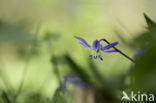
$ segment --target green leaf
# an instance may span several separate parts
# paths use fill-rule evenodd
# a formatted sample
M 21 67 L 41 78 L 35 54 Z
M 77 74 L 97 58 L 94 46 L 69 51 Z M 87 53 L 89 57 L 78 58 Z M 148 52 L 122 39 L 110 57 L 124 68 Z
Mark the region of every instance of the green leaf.
M 149 30 L 152 31 L 156 29 L 156 23 L 149 17 L 144 13 L 144 16 L 146 20 L 148 27 Z

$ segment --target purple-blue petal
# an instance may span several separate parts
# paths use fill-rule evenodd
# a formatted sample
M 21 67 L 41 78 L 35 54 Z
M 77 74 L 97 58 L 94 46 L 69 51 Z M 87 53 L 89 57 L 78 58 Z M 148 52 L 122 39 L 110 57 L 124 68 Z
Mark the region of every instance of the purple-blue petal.
M 81 42 L 80 43 L 80 44 L 89 49 L 91 49 L 91 47 L 87 46 L 85 43 Z
M 99 42 L 98 48 L 101 49 L 103 47 Z
M 78 74 L 70 75 L 66 74 L 68 75 L 64 75 L 64 81 L 69 81 L 75 79 L 73 80 L 78 79 L 80 78 L 80 75 Z
M 85 87 L 86 85 L 86 83 L 81 81 L 73 83 L 77 86 L 81 87 Z
M 99 42 L 98 40 L 94 40 L 92 45 L 93 49 L 100 49 L 102 46 Z
M 116 50 L 104 50 L 104 52 L 119 52 Z
M 111 43 L 101 48 L 102 50 L 102 51 L 106 49 L 111 49 L 109 48 L 113 47 L 118 44 L 118 42 L 114 42 L 112 43 Z
M 82 45 L 84 46 L 85 43 L 85 47 L 89 48 L 90 50 L 91 48 L 91 47 L 84 39 L 80 37 L 74 36 L 74 37 L 79 40 L 83 43 Z M 80 42 L 80 44 L 81 44 L 81 43 Z

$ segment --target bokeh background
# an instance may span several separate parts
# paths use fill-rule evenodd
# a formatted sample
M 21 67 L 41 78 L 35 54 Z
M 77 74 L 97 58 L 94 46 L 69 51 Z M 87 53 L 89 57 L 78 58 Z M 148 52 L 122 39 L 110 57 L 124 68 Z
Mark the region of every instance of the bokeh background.
M 156 93 L 156 85 L 155 81 L 156 77 L 156 32 L 156 1 L 154 0 L 0 0 L 0 103 L 116 103 L 121 102 L 122 92 L 123 90 L 128 92 L 132 91 L 140 91 L 143 93 Z M 134 63 L 118 53 L 102 53 L 103 61 L 99 60 L 90 60 L 89 56 L 92 52 L 78 43 L 80 42 L 73 37 L 78 36 L 84 38 L 91 45 L 94 40 L 104 38 L 111 42 L 119 41 L 119 43 L 116 47 L 135 60 L 136 63 Z M 67 86 L 67 90 L 63 89 L 64 80 L 64 76 L 79 74 L 78 78 L 85 82 L 85 86 L 76 85 L 70 81 Z M 102 45 L 107 45 L 103 41 Z

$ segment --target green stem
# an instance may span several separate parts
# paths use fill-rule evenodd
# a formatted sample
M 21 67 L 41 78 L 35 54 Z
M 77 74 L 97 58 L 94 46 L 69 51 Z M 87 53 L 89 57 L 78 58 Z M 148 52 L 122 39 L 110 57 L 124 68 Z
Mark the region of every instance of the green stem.
M 114 46 L 111 48 L 113 48 L 122 55 L 134 63 L 135 63 L 135 61 L 127 55 L 120 50 Z M 107 43 L 108 44 L 110 44 L 110 42 L 109 42 L 105 39 L 100 39 L 99 42 L 103 41 Z
M 32 53 L 36 45 L 37 39 L 37 37 L 39 33 L 40 25 L 38 25 L 36 31 L 34 35 L 34 39 L 32 40 L 30 50 L 27 56 L 26 61 L 23 72 L 21 79 L 21 82 L 17 91 L 15 95 L 13 103 L 16 103 L 18 97 L 22 91 L 22 87 L 23 88 L 26 77 L 26 76 L 28 69 L 28 65 L 32 55 Z

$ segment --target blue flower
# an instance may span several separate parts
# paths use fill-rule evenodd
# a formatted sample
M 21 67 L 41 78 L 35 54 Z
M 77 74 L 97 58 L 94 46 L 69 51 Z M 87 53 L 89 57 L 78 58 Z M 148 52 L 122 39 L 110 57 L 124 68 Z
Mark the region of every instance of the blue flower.
M 65 90 L 63 91 L 67 91 L 67 85 L 70 84 L 81 87 L 85 87 L 86 83 L 85 82 L 81 80 L 81 76 L 77 74 L 73 74 L 75 75 L 64 75 L 62 84 L 62 88 Z
M 83 81 L 82 80 L 80 75 L 78 74 L 67 74 L 63 76 L 63 79 L 61 85 L 61 91 L 62 89 L 65 97 L 66 98 L 68 98 L 70 94 L 70 90 L 69 85 L 78 86 L 78 87 L 82 87 L 82 88 L 86 86 L 86 83 Z
M 118 43 L 119 42 L 114 42 L 107 45 L 103 47 L 100 43 L 100 41 L 96 40 L 94 40 L 92 46 L 89 45 L 84 39 L 80 37 L 74 36 L 75 38 L 81 41 L 80 44 L 87 48 L 94 51 L 92 53 L 90 56 L 90 58 L 94 57 L 95 60 L 98 56 L 102 61 L 103 59 L 101 56 L 101 55 L 100 51 L 107 52 L 119 52 L 117 50 L 113 49 L 110 50 L 110 48 L 111 48 L 117 45 Z

